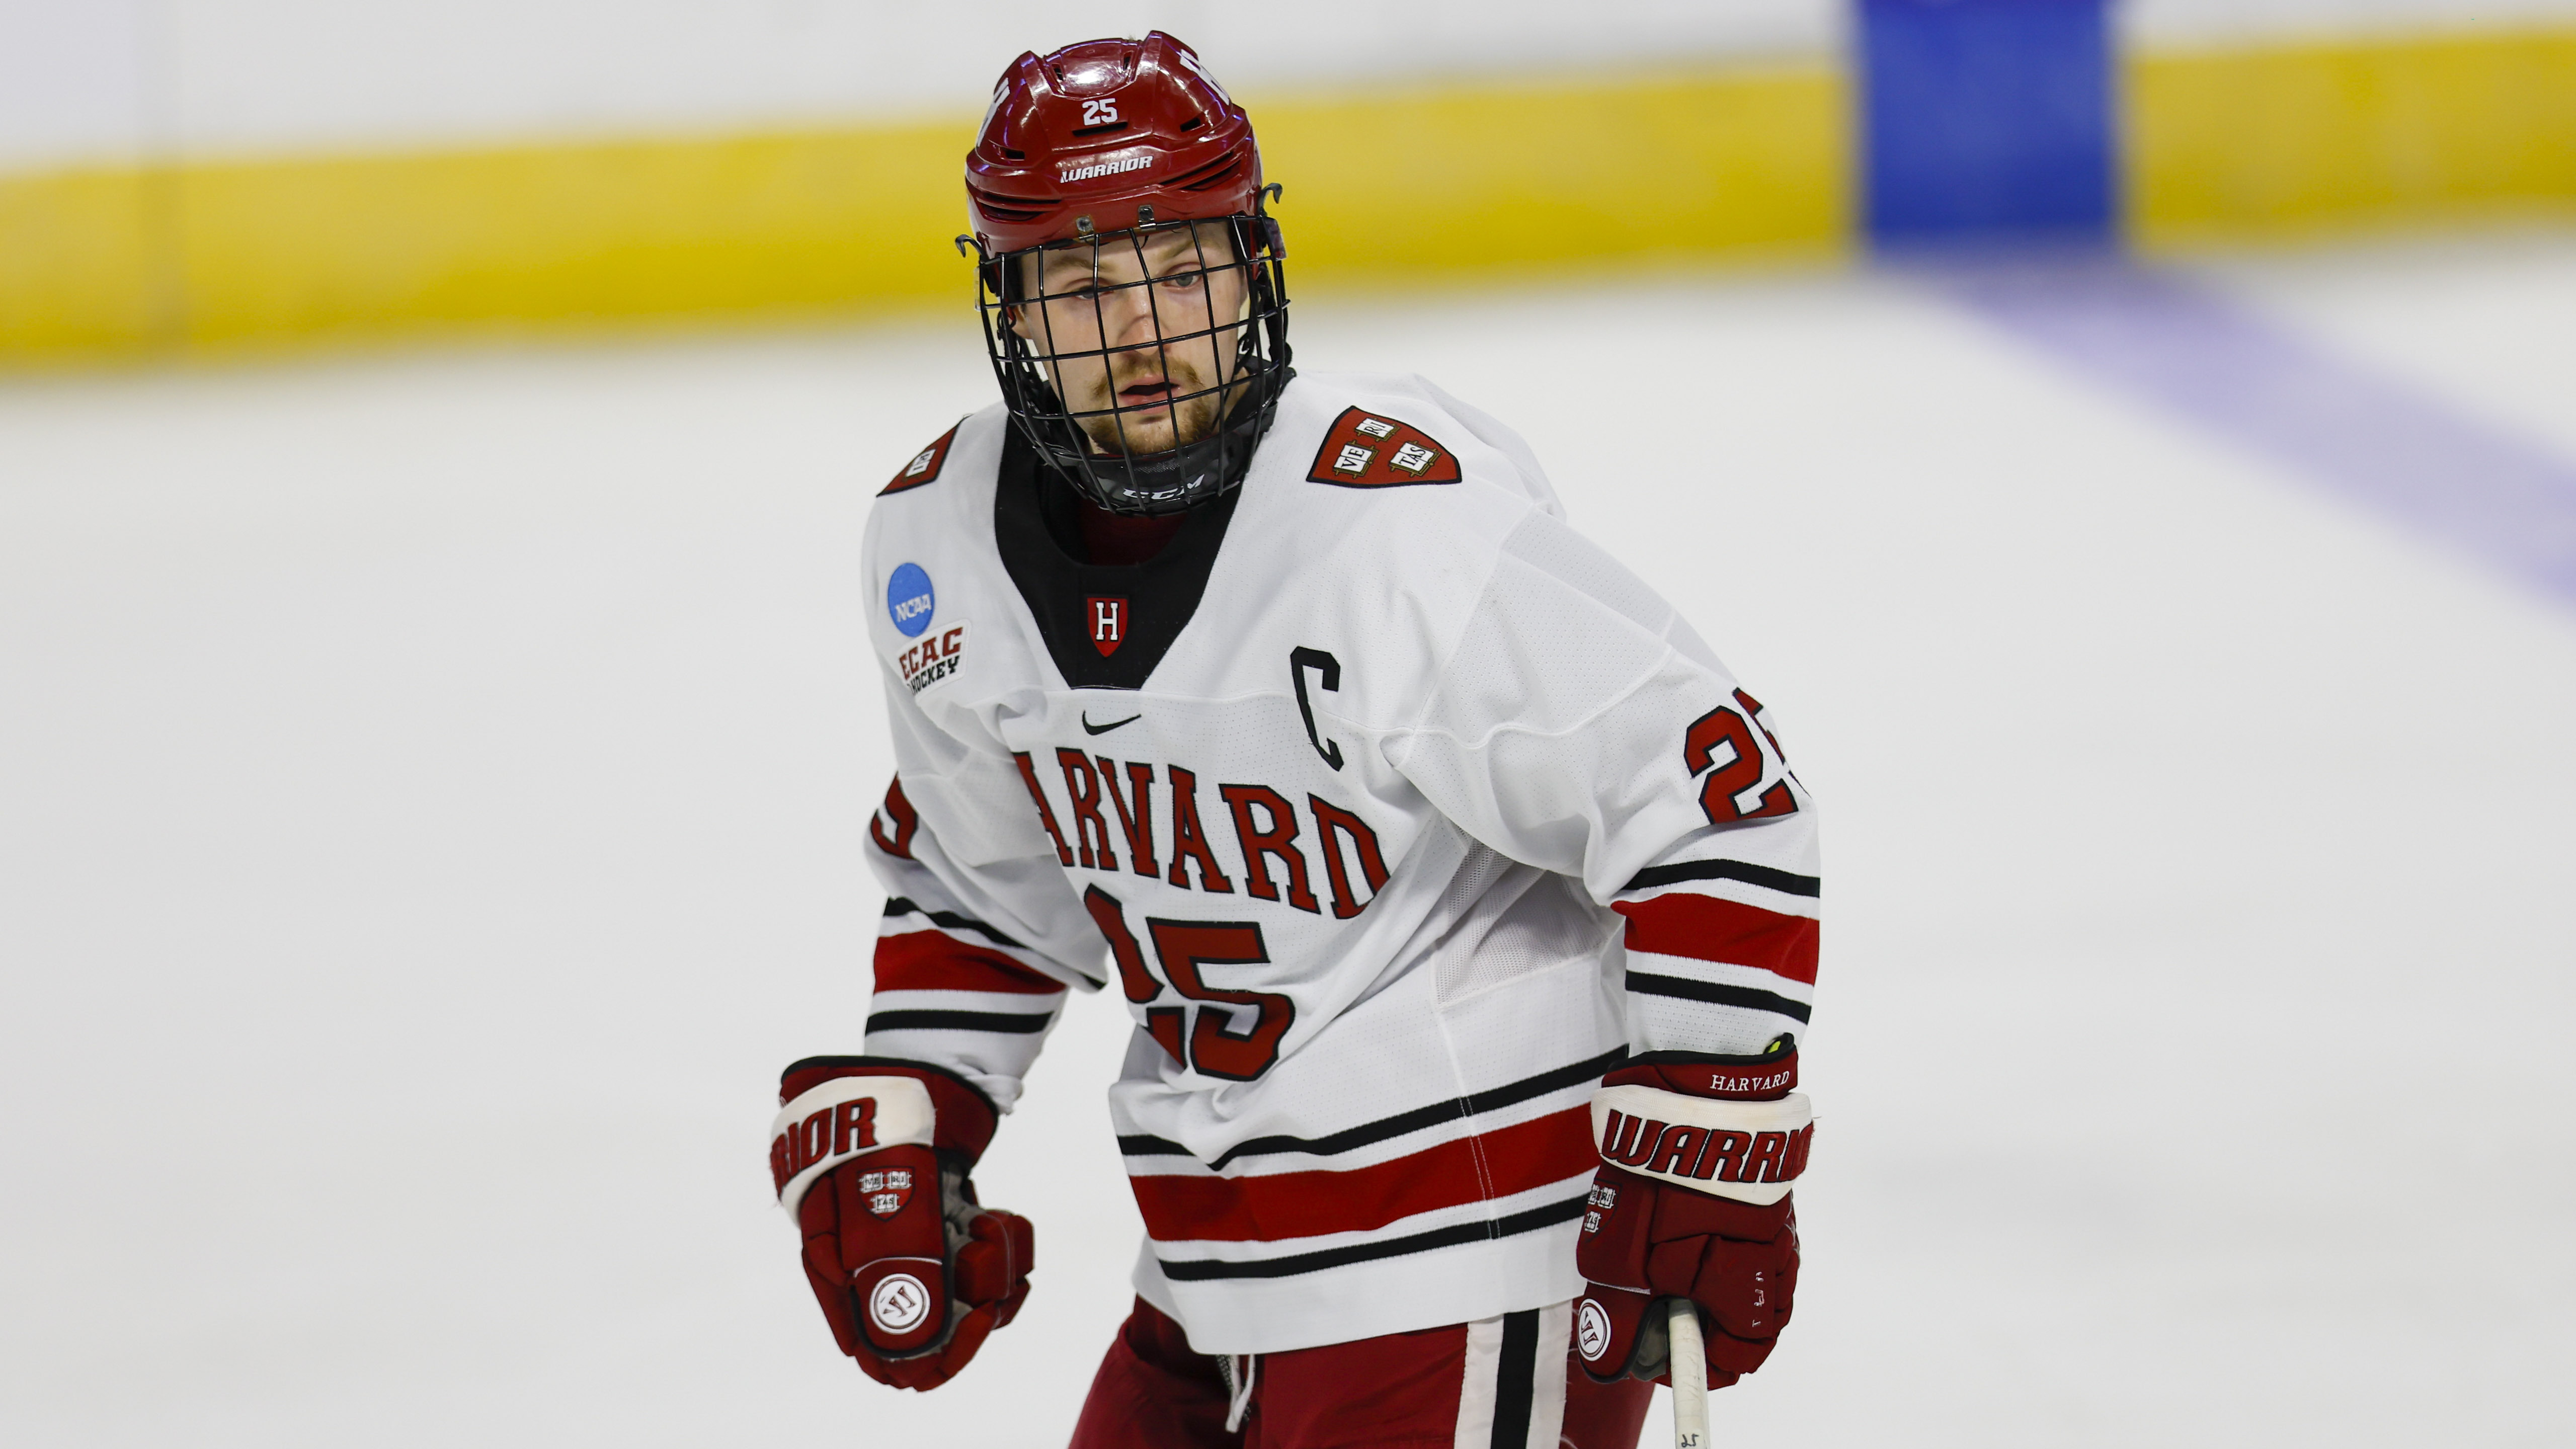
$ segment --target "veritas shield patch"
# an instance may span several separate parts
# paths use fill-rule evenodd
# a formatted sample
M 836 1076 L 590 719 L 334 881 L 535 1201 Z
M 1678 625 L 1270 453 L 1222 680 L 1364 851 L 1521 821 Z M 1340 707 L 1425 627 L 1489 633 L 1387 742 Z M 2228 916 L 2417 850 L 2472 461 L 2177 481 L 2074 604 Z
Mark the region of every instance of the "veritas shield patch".
M 1348 487 L 1383 487 L 1457 482 L 1461 476 L 1458 462 L 1447 449 L 1411 425 L 1353 408 L 1346 409 L 1329 429 L 1308 476 L 1308 481 Z
M 871 1214 L 880 1219 L 889 1219 L 899 1213 L 908 1202 L 914 1190 L 914 1173 L 906 1168 L 862 1173 L 859 1180 L 860 1190 Z
M 961 421 L 910 460 L 880 492 L 880 496 L 905 491 L 935 482 L 939 476 Z

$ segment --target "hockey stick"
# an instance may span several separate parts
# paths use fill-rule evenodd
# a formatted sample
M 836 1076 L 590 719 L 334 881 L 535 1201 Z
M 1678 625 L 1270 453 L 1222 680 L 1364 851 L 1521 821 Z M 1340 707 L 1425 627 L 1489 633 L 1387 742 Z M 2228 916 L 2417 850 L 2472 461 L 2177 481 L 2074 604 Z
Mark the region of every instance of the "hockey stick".
M 1669 1330 L 1669 1358 L 1675 1449 L 1706 1449 L 1708 1442 L 1708 1398 L 1704 1344 L 1695 1306 L 1689 1298 L 1670 1299 Z

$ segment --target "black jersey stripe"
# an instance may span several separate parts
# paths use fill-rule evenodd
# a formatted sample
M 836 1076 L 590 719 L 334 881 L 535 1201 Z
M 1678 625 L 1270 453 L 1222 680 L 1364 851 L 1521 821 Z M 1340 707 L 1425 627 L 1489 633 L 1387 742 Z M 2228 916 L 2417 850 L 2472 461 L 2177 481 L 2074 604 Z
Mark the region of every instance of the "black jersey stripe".
M 1648 974 L 1631 971 L 1624 975 L 1624 986 L 1630 992 L 1730 1006 L 1783 1015 L 1807 1024 L 1811 1016 L 1811 1006 L 1785 996 L 1753 988 L 1705 982 L 1681 977 Z
M 959 1010 L 895 1010 L 875 1013 L 868 1018 L 865 1030 L 868 1035 L 883 1031 L 918 1030 L 978 1031 L 1011 1034 L 1032 1034 L 1044 1031 L 1053 1015 L 1053 1011 L 1037 1013 L 990 1013 Z
M 1335 1155 L 1444 1123 L 1499 1109 L 1599 1078 L 1625 1058 L 1626 1048 L 1621 1046 L 1590 1060 L 1574 1063 L 1478 1093 L 1424 1106 L 1313 1139 L 1279 1135 L 1251 1138 L 1228 1148 L 1206 1164 L 1212 1170 L 1219 1171 L 1244 1156 L 1295 1153 L 1319 1156 Z M 1138 1135 L 1118 1138 L 1122 1153 L 1129 1156 L 1191 1156 L 1187 1148 L 1157 1137 Z
M 1183 1281 L 1287 1277 L 1360 1263 L 1518 1235 L 1575 1220 L 1585 1212 L 1589 1193 L 1489 1221 L 1463 1223 L 1386 1241 L 1250 1261 L 1182 1260 L 1157 1259 L 1159 1268 L 1168 1280 Z
M 1533 1406 L 1537 1361 L 1539 1310 L 1531 1309 L 1504 1314 L 1496 1375 L 1489 1449 L 1526 1449 Z
M 920 914 L 941 927 L 953 930 L 972 930 L 1000 945 L 1020 949 L 1027 949 L 1022 943 L 980 920 L 955 912 L 926 908 L 908 898 L 898 896 L 887 899 L 883 914 L 887 916 Z
M 1821 878 L 1741 861 L 1717 859 L 1688 861 L 1645 867 L 1620 888 L 1621 892 L 1637 891 L 1693 880 L 1734 880 L 1787 894 L 1813 898 L 1820 897 Z

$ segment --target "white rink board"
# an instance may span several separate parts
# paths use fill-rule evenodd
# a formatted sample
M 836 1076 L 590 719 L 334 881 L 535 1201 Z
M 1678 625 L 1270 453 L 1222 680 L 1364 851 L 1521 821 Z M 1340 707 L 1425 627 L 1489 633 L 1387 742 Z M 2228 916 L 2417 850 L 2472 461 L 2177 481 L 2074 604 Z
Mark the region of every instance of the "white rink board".
M 1844 24 L 1839 0 L 1594 0 L 1576 21 L 1558 0 L 1313 0 L 1289 7 L 1178 0 L 992 0 L 973 6 L 901 5 L 875 0 L 400 0 L 88 0 L 0 0 L 0 169 L 126 158 L 131 152 L 204 156 L 700 133 L 923 116 L 972 122 L 1003 70 L 1021 51 L 1164 28 L 1196 47 L 1222 81 L 1257 98 L 1266 89 L 1409 88 L 1468 74 L 1819 56 L 1837 48 Z
M 877 1389 L 832 1351 L 767 1191 L 761 1136 L 787 1058 L 856 1046 L 874 909 L 859 840 L 889 768 L 851 558 L 873 488 L 991 387 L 967 323 L 951 329 L 394 359 L 0 387 L 0 1089 L 15 1106 L 0 1188 L 0 1383 L 12 1443 L 91 1446 L 1040 1445 L 1060 1442 L 1115 1318 L 1136 1233 L 1100 1099 L 1124 1029 L 1114 1000 L 1077 1001 L 981 1176 L 989 1200 L 1036 1216 L 1041 1253 L 1031 1306 L 956 1385 L 925 1397 Z M 1901 277 L 1679 283 L 1442 304 L 1300 303 L 1296 336 L 1308 366 L 1413 367 L 1526 430 L 1584 526 L 1677 600 L 1765 703 L 1829 815 L 1827 946 L 1809 1077 L 1824 1129 L 1800 1212 L 1810 1258 L 1796 1321 L 1772 1367 L 1715 1400 L 1724 1445 L 2541 1445 L 2576 1437 L 2562 1370 L 2576 1358 L 2574 891 L 2576 613 L 2076 381 Z M 2576 243 L 2536 240 L 2507 255 L 2387 251 L 2223 270 L 2229 288 L 2353 350 L 2396 348 L 2425 385 L 2514 421 L 2576 392 Z
M 1251 93 L 1342 88 L 1398 91 L 1463 75 L 1822 57 L 1848 48 L 1850 0 L 1597 0 L 1578 9 L 1557 0 L 1315 0 L 1290 6 L 1163 0 L 991 0 L 975 6 L 906 6 L 866 0 L 462 0 L 0 0 L 0 172 L 168 155 L 199 157 L 713 132 L 885 118 L 972 116 L 1003 67 L 1022 50 L 1162 27 L 1196 45 L 1222 79 Z M 2142 46 L 2199 46 L 2576 24 L 2576 0 L 2115 0 L 2122 34 Z

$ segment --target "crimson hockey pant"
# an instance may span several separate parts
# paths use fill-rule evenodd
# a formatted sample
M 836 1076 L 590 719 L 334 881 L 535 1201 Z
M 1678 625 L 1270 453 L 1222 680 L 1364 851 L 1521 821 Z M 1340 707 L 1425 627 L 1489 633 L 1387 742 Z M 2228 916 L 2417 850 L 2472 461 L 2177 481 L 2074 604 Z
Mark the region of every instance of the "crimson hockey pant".
M 1653 1386 L 1635 1381 L 1595 1386 L 1567 1353 L 1570 1304 L 1512 1314 L 1497 1319 L 1226 1361 L 1191 1350 L 1179 1325 L 1139 1298 L 1100 1367 L 1073 1436 L 1071 1449 L 1561 1449 L 1637 1449 Z M 1241 1403 L 1240 1430 L 1227 1431 L 1228 1412 Z M 1248 1390 L 1239 1400 L 1229 1376 Z

